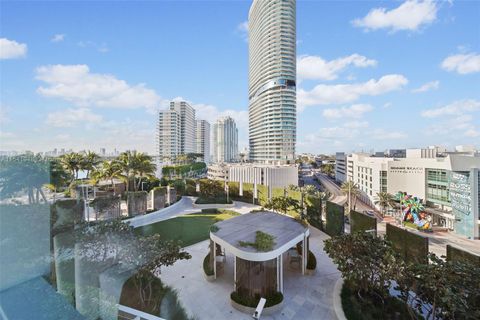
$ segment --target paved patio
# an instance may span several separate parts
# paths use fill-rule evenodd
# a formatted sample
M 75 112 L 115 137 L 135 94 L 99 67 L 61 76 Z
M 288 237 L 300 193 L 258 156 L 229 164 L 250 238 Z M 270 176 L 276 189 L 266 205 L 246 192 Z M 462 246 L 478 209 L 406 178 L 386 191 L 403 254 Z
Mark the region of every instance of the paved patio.
M 160 277 L 164 283 L 176 289 L 180 300 L 189 314 L 197 319 L 251 319 L 251 315 L 239 312 L 230 305 L 230 294 L 233 290 L 233 256 L 228 254 L 224 272 L 216 281 L 212 282 L 205 280 L 202 266 L 203 260 L 208 251 L 209 240 L 185 248 L 192 256 L 191 260 L 177 262 L 174 266 L 163 268 Z M 284 304 L 282 310 L 270 316 L 262 316 L 262 319 L 336 319 L 333 307 L 333 294 L 336 281 L 340 278 L 340 274 L 330 259 L 323 250 L 323 240 L 329 238 L 326 234 L 314 228 L 310 228 L 310 248 L 317 258 L 317 268 L 315 274 L 302 276 L 300 267 L 290 267 L 286 258 L 284 266 Z

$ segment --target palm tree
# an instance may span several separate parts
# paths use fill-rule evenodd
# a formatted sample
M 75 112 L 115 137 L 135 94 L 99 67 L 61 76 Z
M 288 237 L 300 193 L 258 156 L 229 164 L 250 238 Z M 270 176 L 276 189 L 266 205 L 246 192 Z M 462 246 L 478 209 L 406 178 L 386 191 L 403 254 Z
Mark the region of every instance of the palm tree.
M 151 157 L 144 153 L 133 151 L 127 151 L 120 154 L 118 158 L 118 162 L 122 170 L 122 174 L 120 176 L 126 183 L 126 189 L 128 192 L 130 180 L 133 182 L 134 191 L 137 191 L 141 184 L 141 179 L 139 179 L 138 185 L 136 178 L 139 177 L 153 177 L 156 169 L 156 165 L 153 162 Z
M 106 160 L 102 162 L 100 167 L 95 169 L 92 173 L 92 179 L 94 184 L 101 180 L 110 180 L 113 188 L 113 193 L 115 196 L 115 185 L 114 178 L 121 178 L 122 174 L 122 168 L 118 161 L 113 160 L 109 161 Z
M 135 188 L 136 190 L 140 189 L 140 187 L 142 182 L 142 178 L 146 177 L 147 178 L 153 178 L 155 174 L 156 169 L 156 165 L 153 162 L 151 156 L 148 155 L 144 153 L 136 153 L 135 161 L 135 165 L 134 184 L 135 182 L 135 177 L 139 176 L 138 184 Z
M 93 171 L 100 162 L 100 156 L 94 152 L 90 151 L 89 151 L 83 156 L 83 160 L 80 167 L 81 169 L 86 171 L 87 172 L 86 177 L 89 178 L 90 172 Z
M 76 179 L 78 179 L 78 173 L 82 166 L 83 160 L 83 156 L 79 153 L 73 152 L 71 153 L 62 155 L 60 158 L 60 161 L 65 170 L 70 172 L 72 177 L 70 182 L 72 182 Z
M 50 173 L 50 163 L 38 156 L 30 156 L 22 155 L 20 156 L 0 158 L 0 199 L 11 197 L 16 197 L 19 193 L 26 192 L 29 204 L 40 203 L 40 195 L 44 202 L 48 202 L 42 189 L 43 186 L 49 183 Z
M 385 192 L 376 193 L 378 198 L 375 202 L 375 204 L 377 204 L 382 208 L 381 213 L 382 211 L 382 216 L 385 216 L 385 211 L 387 207 L 394 207 L 396 203 L 395 202 L 394 197 L 392 194 Z
M 345 181 L 341 186 L 341 191 L 348 196 L 347 200 L 348 206 L 348 212 L 349 214 L 351 210 L 352 196 L 355 198 L 359 194 L 359 190 L 358 186 L 355 182 L 351 181 Z

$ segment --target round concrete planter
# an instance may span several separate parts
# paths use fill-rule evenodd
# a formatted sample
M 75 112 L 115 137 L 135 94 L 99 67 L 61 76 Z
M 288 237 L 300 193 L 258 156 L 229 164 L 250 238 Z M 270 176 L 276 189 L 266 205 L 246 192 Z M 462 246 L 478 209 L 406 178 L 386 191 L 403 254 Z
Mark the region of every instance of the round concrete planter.
M 340 279 L 338 279 L 335 285 L 333 292 L 333 305 L 336 316 L 338 320 L 347 320 L 345 315 L 343 309 L 341 298 L 341 293 L 343 286 L 344 281 L 341 277 Z
M 204 276 L 207 281 L 212 282 L 215 280 L 215 276 L 213 275 L 207 275 L 204 271 Z
M 316 273 L 316 269 L 306 269 L 305 274 L 308 275 L 314 275 Z
M 256 309 L 257 308 L 244 306 L 238 303 L 231 299 L 230 299 L 232 307 L 241 312 L 246 313 L 250 315 L 254 314 L 254 313 Z M 279 311 L 283 308 L 283 299 L 280 303 L 273 306 L 264 308 L 262 312 L 262 315 L 270 315 Z

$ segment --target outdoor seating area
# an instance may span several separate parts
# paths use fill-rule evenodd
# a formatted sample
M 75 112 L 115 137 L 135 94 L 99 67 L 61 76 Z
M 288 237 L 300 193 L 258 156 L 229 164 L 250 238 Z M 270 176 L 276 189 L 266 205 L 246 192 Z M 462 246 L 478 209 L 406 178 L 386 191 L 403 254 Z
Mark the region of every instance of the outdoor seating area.
M 249 301 L 260 300 L 256 297 L 271 297 L 278 293 L 283 294 L 284 289 L 283 280 L 284 264 L 283 259 L 286 252 L 289 265 L 296 265 L 301 274 L 305 274 L 308 245 L 309 229 L 302 223 L 290 217 L 271 212 L 261 212 L 257 213 L 251 213 L 236 217 L 229 220 L 219 222 L 214 225 L 210 234 L 210 243 L 211 257 L 215 257 L 213 264 L 214 275 L 215 279 L 223 273 L 225 266 L 225 251 L 234 256 L 234 276 L 232 280 L 233 294 Z M 300 255 L 297 249 L 297 244 L 301 244 L 302 251 Z

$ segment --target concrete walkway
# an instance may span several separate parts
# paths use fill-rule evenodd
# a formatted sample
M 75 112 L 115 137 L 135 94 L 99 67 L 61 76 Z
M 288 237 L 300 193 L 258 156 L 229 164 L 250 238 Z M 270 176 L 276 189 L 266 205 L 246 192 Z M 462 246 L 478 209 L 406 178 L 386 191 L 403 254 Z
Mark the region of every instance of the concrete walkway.
M 197 198 L 188 196 L 183 196 L 181 200 L 168 207 L 145 215 L 134 217 L 124 221 L 129 222 L 131 226 L 136 227 L 142 226 L 154 223 L 165 220 L 182 215 L 201 211 L 201 208 L 194 208 L 194 203 Z M 255 209 L 259 209 L 260 206 L 247 203 L 234 201 L 234 206 L 226 209 L 235 211 L 241 214 L 247 213 Z M 213 203 L 209 208 L 215 208 L 219 206 Z
M 227 258 L 224 273 L 213 282 L 205 280 L 202 266 L 204 257 L 208 252 L 209 240 L 185 248 L 192 256 L 191 260 L 177 262 L 174 266 L 163 268 L 160 277 L 164 283 L 176 289 L 179 295 L 179 299 L 189 314 L 197 319 L 252 319 L 251 315 L 239 312 L 230 305 L 230 294 L 233 290 L 233 256 L 227 253 Z M 340 274 L 330 259 L 323 250 L 323 240 L 328 239 L 327 235 L 315 228 L 311 228 L 310 248 L 317 258 L 317 269 L 315 274 L 303 276 L 298 268 L 289 266 L 286 257 L 284 257 L 284 301 L 283 308 L 278 312 L 270 316 L 262 316 L 262 319 L 336 319 L 333 307 L 333 294 L 336 281 L 340 278 Z

